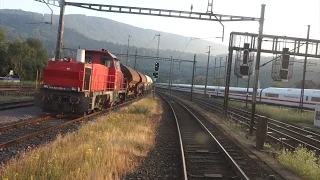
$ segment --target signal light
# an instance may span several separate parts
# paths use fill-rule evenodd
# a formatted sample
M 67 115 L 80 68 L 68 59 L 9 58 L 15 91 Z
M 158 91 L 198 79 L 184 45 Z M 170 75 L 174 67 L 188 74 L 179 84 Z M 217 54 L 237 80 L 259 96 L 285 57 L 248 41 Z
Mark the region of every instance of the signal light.
M 154 72 L 153 75 L 154 78 L 158 79 L 159 77 L 159 73 L 158 72 Z
M 280 79 L 285 81 L 289 81 L 288 80 L 289 71 L 285 69 L 281 69 L 279 75 Z
M 240 74 L 244 76 L 248 76 L 249 74 L 249 66 L 244 64 L 240 66 Z
M 250 44 L 248 43 L 244 43 L 243 59 L 243 64 L 248 64 L 249 50 L 249 48 Z
M 283 48 L 283 52 L 282 65 L 282 69 L 287 69 L 285 70 L 289 69 L 289 66 L 290 56 L 288 52 L 289 49 L 287 48 Z
M 248 64 L 248 62 L 249 50 L 244 50 L 243 59 L 243 64 Z
M 159 62 L 156 62 L 155 65 L 155 71 L 159 71 L 159 64 L 160 66 Z

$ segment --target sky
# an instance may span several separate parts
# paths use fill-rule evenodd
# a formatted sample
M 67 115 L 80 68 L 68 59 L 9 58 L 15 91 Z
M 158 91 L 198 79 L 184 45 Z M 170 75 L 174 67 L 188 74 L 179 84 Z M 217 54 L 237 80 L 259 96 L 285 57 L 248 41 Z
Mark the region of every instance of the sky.
M 220 14 L 255 17 L 260 17 L 261 4 L 266 4 L 265 20 L 264 29 L 264 34 L 287 36 L 306 38 L 307 30 L 307 25 L 311 25 L 310 38 L 315 39 L 320 39 L 320 0 L 213 0 L 213 13 Z M 138 27 L 172 33 L 190 37 L 204 38 L 222 36 L 222 28 L 219 22 L 189 20 L 185 19 L 125 14 L 101 12 L 68 6 L 66 8 L 66 14 L 85 14 L 88 16 L 97 16 L 111 19 Z M 194 12 L 207 12 L 208 0 L 117 0 L 68 0 L 72 2 L 77 2 L 103 4 L 154 8 L 165 9 L 189 11 L 192 3 Z M 51 13 L 46 5 L 32 0 L 0 0 L 0 9 L 18 9 L 45 14 Z M 225 22 L 225 39 L 223 43 L 220 39 L 213 38 L 205 39 L 210 41 L 224 44 L 228 44 L 229 35 L 231 31 L 258 33 L 259 26 L 258 22 Z M 59 8 L 53 6 L 54 14 L 59 14 Z

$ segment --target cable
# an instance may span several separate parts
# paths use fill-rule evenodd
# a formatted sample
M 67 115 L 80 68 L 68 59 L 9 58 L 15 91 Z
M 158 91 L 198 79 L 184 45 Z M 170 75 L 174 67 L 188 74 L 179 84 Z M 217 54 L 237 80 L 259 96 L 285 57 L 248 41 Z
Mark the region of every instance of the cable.
M 191 38 L 189 42 L 187 44 L 183 51 L 182 51 L 177 59 L 179 59 L 182 54 L 188 46 L 192 40 L 193 39 L 192 36 L 194 35 L 195 27 L 197 26 L 193 26 L 193 30 L 192 34 L 190 38 Z M 181 35 L 178 41 L 178 43 L 176 47 L 174 52 L 178 51 L 177 50 L 177 46 L 178 48 L 181 39 Z M 199 13 L 200 12 L 202 7 L 205 0 L 203 0 L 199 9 Z
M 193 39 L 191 37 L 190 40 L 187 44 L 183 51 L 182 51 L 177 59 L 179 59 L 181 56 L 183 52 L 184 54 L 184 52 L 190 43 Z
M 266 65 L 267 64 L 268 64 L 273 61 L 274 61 L 283 56 L 282 54 L 275 57 L 275 58 L 261 65 L 260 64 L 260 68 Z M 290 52 L 291 52 L 300 47 L 304 45 L 305 44 L 307 43 L 302 43 L 301 45 L 289 51 Z

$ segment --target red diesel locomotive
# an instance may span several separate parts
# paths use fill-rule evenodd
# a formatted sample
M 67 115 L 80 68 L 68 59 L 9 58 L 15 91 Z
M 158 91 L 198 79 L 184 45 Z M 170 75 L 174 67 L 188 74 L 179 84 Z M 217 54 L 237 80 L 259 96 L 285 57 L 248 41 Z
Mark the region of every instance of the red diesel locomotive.
M 86 50 L 78 49 L 76 59 L 69 58 L 68 60 L 57 61 L 49 60 L 48 67 L 43 69 L 43 82 L 39 90 L 35 95 L 35 106 L 41 108 L 44 112 L 59 113 L 65 113 L 80 114 L 113 106 L 114 104 L 123 102 L 127 98 L 133 98 L 142 95 L 151 91 L 152 82 L 151 78 L 131 68 L 120 63 L 116 56 L 103 49 L 101 51 L 95 50 Z

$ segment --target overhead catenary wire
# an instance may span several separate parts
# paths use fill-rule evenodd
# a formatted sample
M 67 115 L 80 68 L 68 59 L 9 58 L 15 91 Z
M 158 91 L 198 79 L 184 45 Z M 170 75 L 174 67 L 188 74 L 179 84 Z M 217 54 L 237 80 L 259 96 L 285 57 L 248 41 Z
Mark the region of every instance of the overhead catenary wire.
M 193 26 L 193 30 L 192 34 L 190 38 L 191 38 L 190 41 L 189 41 L 184 49 L 180 54 L 177 59 L 179 59 L 181 56 L 183 52 L 184 54 L 184 52 L 192 40 L 192 36 L 194 35 L 195 29 L 196 26 Z M 178 45 L 179 46 L 182 36 L 180 36 L 176 47 L 174 52 L 178 51 L 177 50 Z M 205 0 L 203 0 L 200 6 L 199 11 L 200 12 L 202 8 L 203 4 Z
M 260 64 L 260 68 L 270 63 L 271 62 L 272 62 L 283 56 L 282 54 L 281 54 L 277 56 L 271 60 L 266 62 L 267 63 L 263 63 L 261 66 Z M 291 52 L 304 45 L 305 44 L 307 43 L 302 43 L 301 45 L 295 48 L 290 50 L 289 52 Z

